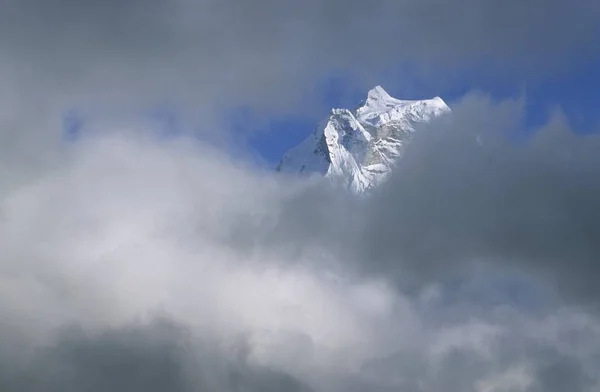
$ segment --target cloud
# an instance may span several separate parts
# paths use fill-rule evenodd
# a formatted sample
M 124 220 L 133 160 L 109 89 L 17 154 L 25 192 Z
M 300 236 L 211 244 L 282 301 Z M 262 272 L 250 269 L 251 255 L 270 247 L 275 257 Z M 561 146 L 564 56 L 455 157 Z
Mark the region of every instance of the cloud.
M 598 319 L 593 307 L 598 298 L 591 284 L 595 270 L 590 258 L 596 246 L 580 230 L 593 230 L 595 210 L 596 140 L 567 134 L 568 126 L 557 114 L 527 145 L 509 144 L 504 137 L 521 128 L 522 100 L 495 103 L 475 93 L 456 105 L 453 116 L 419 133 L 393 178 L 369 199 L 357 199 L 329 188 L 323 181 L 290 179 L 254 168 L 243 161 L 185 136 L 164 141 L 140 129 L 108 128 L 64 147 L 44 171 L 21 181 L 18 187 L 5 186 L 0 199 L 0 360 L 7 364 L 0 376 L 1 390 L 38 390 L 46 385 L 62 391 L 81 387 L 139 390 L 150 385 L 180 390 L 290 389 L 320 391 L 384 390 L 443 391 L 560 391 L 568 384 L 575 392 L 597 388 Z M 556 288 L 569 303 L 551 295 Z M 563 373 L 564 385 L 552 378 Z
M 516 101 L 497 104 L 487 103 L 472 95 L 456 106 L 451 124 L 440 124 L 439 129 L 421 132 L 390 183 L 376 196 L 368 213 L 370 220 L 366 234 L 368 245 L 364 248 L 371 258 L 388 264 L 401 257 L 425 275 L 468 266 L 463 263 L 479 259 L 496 260 L 505 267 L 515 267 L 524 272 L 543 275 L 565 295 L 597 304 L 600 295 L 593 280 L 596 270 L 595 256 L 600 251 L 594 238 L 599 234 L 600 190 L 597 185 L 599 138 L 597 134 L 584 136 L 575 134 L 559 111 L 527 142 L 514 141 L 514 135 L 522 134 L 523 101 Z
M 370 85 L 381 70 L 407 63 L 423 67 L 434 64 L 464 67 L 496 64 L 495 71 L 506 68 L 540 70 L 597 53 L 594 38 L 600 19 L 600 11 L 595 0 L 578 0 L 576 7 L 561 1 L 506 2 L 465 0 L 441 3 L 436 1 L 378 1 L 372 4 L 334 0 L 299 2 L 263 0 L 249 4 L 243 1 L 183 0 L 164 2 L 156 0 L 146 1 L 3 0 L 1 17 L 2 55 L 7 58 L 1 73 L 13 101 L 26 100 L 28 113 L 38 105 L 131 104 L 170 100 L 188 105 L 208 116 L 215 107 L 246 105 L 267 109 L 302 102 L 304 107 L 316 81 L 340 69 L 352 74 L 364 76 Z
M 185 328 L 164 320 L 158 320 L 149 325 L 136 325 L 110 330 L 91 336 L 74 328 L 64 330 L 56 343 L 41 350 L 32 362 L 11 374 L 6 382 L 0 381 L 3 390 L 50 391 L 107 391 L 187 391 L 204 390 L 208 391 L 237 390 L 259 391 L 272 390 L 309 391 L 307 387 L 291 376 L 265 368 L 253 367 L 245 363 L 243 358 L 223 357 L 210 342 L 203 344 L 193 339 Z
M 265 232 L 273 224 L 281 198 L 307 185 L 281 182 L 264 173 L 255 172 L 222 154 L 189 139 L 160 141 L 135 132 L 117 131 L 83 139 L 66 150 L 43 175 L 27 181 L 23 185 L 4 192 L 1 199 L 2 262 L 0 266 L 0 345 L 4 348 L 2 358 L 10 362 L 2 381 L 8 390 L 37 390 L 43 385 L 76 390 L 81 385 L 142 388 L 150 383 L 179 389 L 188 376 L 179 376 L 181 368 L 212 373 L 212 366 L 223 366 L 224 375 L 216 378 L 214 390 L 236 390 L 228 374 L 235 371 L 242 388 L 260 388 L 263 384 L 285 385 L 302 390 L 318 381 L 309 375 L 323 367 L 335 366 L 341 371 L 355 367 L 361 356 L 382 344 L 374 341 L 376 324 L 400 305 L 407 317 L 401 324 L 411 325 L 410 307 L 402 304 L 385 284 L 376 280 L 351 279 L 340 273 L 327 251 L 297 253 L 282 247 L 245 242 L 246 253 L 234 245 L 241 234 L 252 240 L 246 229 Z M 190 333 L 192 342 L 200 341 L 201 347 L 190 346 L 191 360 L 178 343 L 188 337 L 177 329 L 155 332 L 155 317 L 162 316 Z M 235 359 L 229 348 L 241 340 L 246 346 L 247 365 L 221 365 L 215 358 Z M 134 373 L 115 373 L 110 370 L 117 362 Z M 190 381 L 194 390 L 214 381 L 205 379 Z M 205 341 L 216 354 L 204 357 Z M 56 334 L 73 324 L 82 332 L 68 331 Z M 200 364 L 194 364 L 194 355 L 201 355 Z M 115 380 L 103 378 L 110 371 Z

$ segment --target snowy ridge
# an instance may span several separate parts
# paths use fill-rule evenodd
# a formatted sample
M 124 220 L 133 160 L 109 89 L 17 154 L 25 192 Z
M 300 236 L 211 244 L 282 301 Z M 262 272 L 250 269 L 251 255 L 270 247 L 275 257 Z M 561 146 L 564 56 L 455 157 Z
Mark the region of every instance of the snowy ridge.
M 305 175 L 320 174 L 358 194 L 362 194 L 382 183 L 387 177 L 401 156 L 413 133 L 417 124 L 429 122 L 434 118 L 449 112 L 449 108 L 440 97 L 424 100 L 400 100 L 392 97 L 379 85 L 369 91 L 366 101 L 353 111 L 345 109 L 333 109 L 327 119 L 319 125 L 311 135 L 301 143 L 287 152 L 277 167 L 277 171 L 285 173 Z

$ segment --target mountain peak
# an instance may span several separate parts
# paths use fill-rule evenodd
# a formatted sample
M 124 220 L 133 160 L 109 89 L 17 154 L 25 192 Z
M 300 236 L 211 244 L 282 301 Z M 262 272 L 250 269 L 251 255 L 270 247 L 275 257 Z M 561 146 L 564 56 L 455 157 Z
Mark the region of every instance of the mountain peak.
M 367 100 L 377 101 L 384 100 L 388 100 L 393 99 L 385 90 L 384 88 L 379 85 L 377 85 L 369 91 L 367 96 Z
M 332 110 L 328 118 L 303 142 L 286 153 L 278 166 L 278 171 L 296 174 L 320 174 L 358 194 L 364 194 L 384 181 L 395 166 L 411 139 L 419 124 L 427 123 L 434 118 L 451 111 L 440 97 L 424 100 L 399 100 L 389 95 L 381 86 L 377 85 L 368 92 L 366 101 L 354 111 L 343 109 Z

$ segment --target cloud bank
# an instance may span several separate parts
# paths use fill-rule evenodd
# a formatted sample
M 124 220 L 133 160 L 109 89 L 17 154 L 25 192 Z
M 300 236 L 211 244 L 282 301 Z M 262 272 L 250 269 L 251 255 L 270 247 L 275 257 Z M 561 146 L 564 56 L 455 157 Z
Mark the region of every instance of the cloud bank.
M 493 102 L 481 95 L 471 95 L 455 106 L 452 116 L 420 132 L 393 177 L 370 199 L 356 199 L 332 189 L 318 179 L 306 181 L 275 176 L 189 138 L 158 139 L 140 130 L 118 130 L 90 136 L 65 148 L 45 171 L 1 193 L 0 350 L 2 390 L 160 390 L 425 391 L 590 391 L 598 387 L 597 369 L 600 346 L 594 259 L 597 225 L 597 136 L 573 136 L 565 120 L 557 113 L 526 145 L 509 142 L 507 136 L 520 127 L 523 101 Z

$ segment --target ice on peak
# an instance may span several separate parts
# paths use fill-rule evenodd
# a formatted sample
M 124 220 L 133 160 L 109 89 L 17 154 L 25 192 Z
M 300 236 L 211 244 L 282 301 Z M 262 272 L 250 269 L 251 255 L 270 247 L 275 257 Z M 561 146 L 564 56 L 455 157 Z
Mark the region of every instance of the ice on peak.
M 440 115 L 451 110 L 440 97 L 422 100 L 400 100 L 392 97 L 379 86 L 369 92 L 369 96 L 363 105 L 356 109 L 356 118 L 366 126 L 378 127 L 395 122 L 404 122 L 408 120 L 419 122 L 427 122 L 432 118 Z
M 362 110 L 379 110 L 391 107 L 398 104 L 403 102 L 391 96 L 379 85 L 378 85 L 372 89 L 368 92 L 366 100 L 362 101 L 359 107 L 364 109 Z
M 357 140 L 370 141 L 371 137 L 370 133 L 365 130 L 362 124 L 358 121 L 350 110 L 346 109 L 333 109 L 328 119 L 325 124 L 324 130 L 325 136 L 335 134 L 335 136 L 340 138 L 344 137 L 348 138 L 348 136 Z
M 391 97 L 379 84 L 368 92 L 366 101 L 354 111 L 346 109 L 332 109 L 329 116 L 303 143 L 287 152 L 276 170 L 289 173 L 319 173 L 356 193 L 362 194 L 375 187 L 385 180 L 402 155 L 418 124 L 427 123 L 434 118 L 450 111 L 448 107 L 440 97 L 424 100 L 401 100 Z
M 372 89 L 368 92 L 367 97 L 367 101 L 379 101 L 394 100 L 385 90 L 379 84 Z

